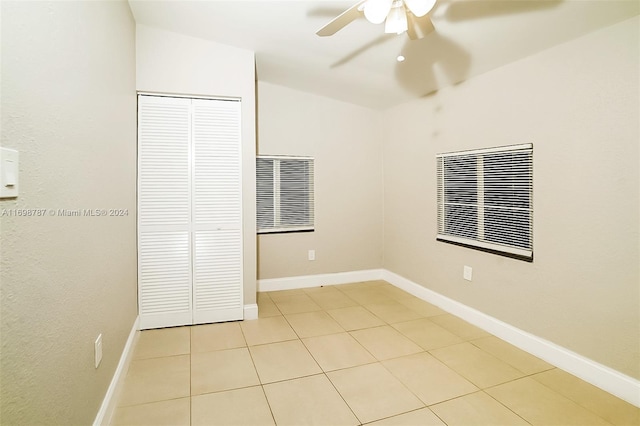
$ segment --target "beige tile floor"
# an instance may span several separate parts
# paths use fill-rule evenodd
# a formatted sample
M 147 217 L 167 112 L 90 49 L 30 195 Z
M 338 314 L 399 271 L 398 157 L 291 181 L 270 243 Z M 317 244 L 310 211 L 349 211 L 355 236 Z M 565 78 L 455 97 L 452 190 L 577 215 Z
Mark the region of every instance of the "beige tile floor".
M 258 294 L 259 320 L 142 331 L 111 423 L 115 425 L 360 425 L 636 425 L 640 424 L 639 409 L 563 371 L 558 369 L 463 321 L 382 281 L 333 286 Z

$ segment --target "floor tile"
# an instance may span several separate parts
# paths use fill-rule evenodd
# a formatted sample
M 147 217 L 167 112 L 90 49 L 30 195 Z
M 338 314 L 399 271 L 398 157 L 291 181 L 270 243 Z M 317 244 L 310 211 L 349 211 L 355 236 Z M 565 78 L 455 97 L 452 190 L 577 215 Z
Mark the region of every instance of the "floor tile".
M 264 390 L 278 426 L 286 426 L 313 425 L 326 426 L 356 425 L 360 423 L 324 374 L 281 382 L 265 385 Z
M 364 423 L 385 418 L 424 407 L 421 401 L 414 395 L 399 381 L 380 364 L 378 363 L 329 372 L 327 375 L 359 420 Z
M 370 281 L 340 285 L 257 293 L 258 319 L 244 321 L 144 331 L 140 333 L 111 424 L 232 425 L 335 425 L 444 425 L 515 424 L 550 425 L 586 425 L 595 424 L 640 425 L 639 409 L 575 377 L 384 281 Z
M 491 388 L 486 390 L 486 392 L 530 423 L 534 425 L 577 425 L 581 426 L 592 425 L 606 425 L 610 424 L 600 417 L 567 398 L 536 381 L 527 377 Z
M 122 406 L 135 405 L 163 400 L 185 397 L 189 397 L 189 386 L 190 376 L 189 355 L 181 355 L 168 357 L 137 360 L 132 361 L 125 379 L 123 388 L 118 405 Z
M 200 425 L 204 426 L 215 425 L 233 425 L 242 426 L 249 425 L 253 426 L 274 425 L 274 421 L 263 391 L 260 386 L 246 388 L 214 393 L 199 395 L 192 397 L 192 426 Z
M 321 373 L 322 371 L 302 342 L 297 340 L 249 347 L 261 383 L 267 383 L 311 375 Z
M 529 425 L 526 421 L 485 393 L 483 392 L 477 392 L 434 405 L 430 407 L 448 426 L 484 425 L 491 426 L 506 426 Z
M 414 298 L 411 294 L 399 288 L 392 285 L 387 285 L 389 286 L 379 287 L 382 292 L 386 295 L 392 300 L 397 301 Z
M 343 307 L 358 306 L 359 304 L 355 301 L 349 297 L 343 292 L 336 290 L 330 292 L 313 292 L 308 294 L 321 308 L 325 310 L 343 308 Z
M 335 287 L 337 286 L 330 285 L 326 285 L 324 286 L 308 287 L 302 289 L 304 293 L 308 295 L 319 294 L 323 294 L 342 293 Z
M 416 410 L 384 419 L 367 424 L 367 426 L 446 426 L 428 407 Z
M 467 342 L 430 351 L 431 354 L 480 388 L 485 388 L 516 379 L 525 375 L 510 365 L 487 353 Z
M 191 347 L 192 353 L 201 352 L 205 352 L 242 347 L 247 346 L 238 321 L 225 323 L 200 325 L 191 327 Z
M 460 375 L 432 356 L 426 353 L 421 353 L 382 362 L 383 365 L 424 403 L 429 405 L 478 391 L 477 387 Z
M 418 313 L 424 317 L 428 317 L 446 314 L 446 312 L 440 308 L 432 304 L 415 297 L 408 298 L 401 298 L 397 301 L 412 310 Z
M 393 324 L 392 326 L 402 334 L 410 339 L 424 349 L 429 350 L 449 346 L 454 344 L 463 343 L 462 339 L 454 334 L 425 318 L 411 321 Z
M 323 309 L 317 304 L 306 294 L 301 294 L 280 299 L 274 301 L 278 309 L 284 314 L 291 314 L 307 312 L 318 311 Z
M 554 368 L 553 366 L 538 358 L 494 336 L 489 336 L 471 341 L 472 344 L 502 360 L 519 370 L 527 374 L 533 374 Z
M 304 289 L 293 289 L 289 290 L 272 291 L 266 293 L 272 301 L 277 302 L 289 298 L 293 296 L 297 296 L 306 294 Z
M 481 337 L 490 336 L 490 334 L 479 328 L 451 314 L 446 314 L 435 316 L 429 318 L 430 320 L 453 333 L 465 340 L 476 339 Z
M 112 426 L 183 426 L 190 426 L 190 398 L 184 398 L 167 400 L 138 405 L 117 408 L 110 424 Z
M 304 339 L 303 342 L 320 366 L 325 371 L 329 371 L 371 363 L 377 360 L 348 333 L 341 333 Z
M 261 318 L 255 320 L 241 321 L 241 327 L 248 345 L 257 345 L 295 339 L 298 337 L 283 316 L 275 316 L 277 317 Z
M 379 360 L 383 360 L 416 353 L 424 351 L 417 345 L 390 326 L 382 326 L 378 327 L 352 331 L 351 334 L 360 344 Z
M 367 288 L 357 289 L 343 290 L 346 295 L 360 304 L 368 304 L 383 303 L 389 301 L 389 297 L 380 289 L 375 288 Z
M 258 307 L 258 318 L 264 318 L 281 315 L 283 314 L 279 310 L 274 302 L 269 298 L 264 298 L 261 300 L 259 299 L 257 303 Z
M 395 301 L 388 301 L 384 303 L 372 304 L 363 305 L 364 307 L 381 319 L 389 324 L 412 320 L 421 318 L 421 315 L 409 309 L 405 306 Z
M 617 425 L 640 425 L 640 409 L 562 370 L 555 369 L 531 376 L 533 379 L 584 407 L 606 420 Z
M 189 327 L 175 327 L 171 328 L 167 328 L 141 331 L 132 359 L 143 359 L 188 354 L 190 353 L 190 331 Z
M 239 348 L 212 352 L 198 353 L 191 354 L 191 395 L 195 395 L 212 392 L 241 388 L 260 384 L 259 380 L 251 357 L 247 348 Z
M 298 336 L 301 338 L 310 337 L 343 332 L 344 330 L 333 318 L 323 311 L 318 311 L 316 312 L 312 312 L 287 315 L 285 317 Z
M 256 293 L 256 298 L 257 302 L 266 301 L 272 301 L 271 297 L 270 297 L 268 292 L 260 291 Z
M 384 325 L 385 323 L 361 306 L 355 306 L 353 307 L 349 307 L 334 309 L 327 311 L 329 315 L 339 323 L 345 330 L 349 331 Z

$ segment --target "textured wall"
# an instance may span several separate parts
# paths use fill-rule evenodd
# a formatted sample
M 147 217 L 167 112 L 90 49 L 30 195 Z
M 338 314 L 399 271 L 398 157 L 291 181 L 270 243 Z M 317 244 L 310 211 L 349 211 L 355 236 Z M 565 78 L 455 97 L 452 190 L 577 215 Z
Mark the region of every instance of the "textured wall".
M 341 272 L 379 268 L 382 264 L 382 244 L 383 192 L 381 112 L 267 83 L 259 82 L 258 87 L 258 154 L 310 156 L 315 157 L 315 232 L 309 233 L 268 234 L 259 235 L 258 275 L 260 279 Z M 308 249 L 316 249 L 316 261 L 308 261 Z
M 136 160 L 135 27 L 126 1 L 20 2 L 2 1 L 2 146 L 20 150 L 20 197 L 12 200 L 0 200 L 0 209 L 48 209 L 44 217 L 1 217 L 0 241 L 1 271 L 1 424 L 90 424 L 96 416 L 136 316 Z M 128 215 L 121 217 L 60 217 L 57 209 L 112 209 L 128 209 Z M 99 369 L 94 368 L 94 341 L 101 332 L 103 336 L 103 359 Z
M 639 173 L 639 21 L 636 17 L 435 93 L 430 97 L 388 110 L 385 123 L 393 123 L 385 143 L 385 268 L 523 330 L 544 338 L 633 377 L 640 378 Z M 528 263 L 435 241 L 436 229 L 436 153 L 514 144 L 534 143 L 534 263 Z M 462 280 L 463 265 L 473 266 L 473 283 Z

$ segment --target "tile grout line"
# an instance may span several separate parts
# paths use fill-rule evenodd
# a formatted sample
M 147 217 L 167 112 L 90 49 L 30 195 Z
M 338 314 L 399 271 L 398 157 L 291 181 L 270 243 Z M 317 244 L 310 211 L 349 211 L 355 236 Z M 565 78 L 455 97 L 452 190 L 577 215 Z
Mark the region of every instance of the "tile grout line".
M 253 355 L 251 351 L 243 329 L 241 325 L 239 327 L 243 337 L 244 341 L 255 371 L 258 378 L 259 384 L 266 403 L 269 409 L 273 423 L 277 426 L 277 424 L 274 413 L 268 398 L 263 384 L 257 369 Z M 251 385 L 247 387 L 252 387 Z
M 515 415 L 520 418 L 528 424 L 532 425 L 532 423 L 530 422 L 515 411 L 510 407 L 503 403 L 499 400 L 494 397 L 483 389 L 482 388 L 481 392 L 488 396 L 504 407 Z M 500 385 L 495 385 L 498 386 Z
M 387 368 L 384 363 L 371 354 L 377 361 L 384 368 L 413 395 L 424 404 L 424 408 L 428 409 L 442 421 L 446 424 L 447 423 L 428 407 L 459 398 L 468 395 L 480 392 L 490 395 L 484 391 L 485 388 L 479 386 L 444 362 L 430 352 L 430 351 L 423 348 L 411 338 L 395 328 L 393 324 L 413 321 L 415 320 L 400 321 L 395 323 L 389 322 L 381 318 L 372 311 L 368 309 L 366 305 L 356 301 L 358 304 L 377 318 L 384 322 L 386 326 L 389 326 L 401 335 L 417 345 L 421 347 L 422 351 L 418 353 L 425 353 L 433 357 L 445 366 L 460 376 L 474 385 L 478 390 L 465 394 L 461 395 L 429 405 L 426 404 L 412 391 Z M 453 334 L 462 339 L 462 342 L 444 346 L 443 347 L 448 347 L 467 342 L 473 344 L 472 341 L 477 339 L 480 337 L 474 338 L 464 338 L 456 333 L 444 327 L 436 322 L 429 320 L 430 317 L 426 317 L 414 310 L 408 307 L 405 308 L 420 315 L 422 317 L 414 320 L 423 319 L 426 319 L 430 321 L 434 324 Z M 505 363 L 525 375 L 521 377 L 502 383 L 495 385 L 496 386 L 530 376 L 524 372 L 511 364 L 475 345 L 473 345 L 484 353 L 485 353 L 501 362 Z M 505 406 L 509 411 L 520 418 L 523 418 L 509 408 Z M 400 302 L 387 295 L 388 298 L 402 305 Z M 393 359 L 403 358 L 406 355 L 390 358 Z M 448 314 L 432 315 L 431 317 L 443 316 Z M 351 335 L 351 331 L 358 331 L 356 330 L 349 330 L 348 333 L 355 339 L 354 335 Z M 394 417 L 401 414 L 396 414 L 387 418 Z M 524 419 L 523 419 L 526 423 L 530 423 Z M 367 329 L 377 327 L 368 327 Z M 432 348 L 435 349 L 442 349 L 440 348 Z M 410 411 L 416 411 L 415 409 Z M 538 373 L 533 373 L 532 375 Z M 504 406 L 501 402 L 500 404 Z M 369 351 L 365 348 L 369 353 Z
M 384 327 L 390 327 L 407 339 L 409 338 L 403 335 L 399 331 L 392 327 L 390 323 L 381 318 L 373 312 L 366 308 L 366 306 L 360 302 L 352 298 L 350 298 L 348 294 L 344 294 L 376 318 L 383 322 L 383 325 L 361 328 L 363 329 L 347 330 L 344 331 L 361 346 L 376 361 L 360 365 L 334 370 L 331 372 L 335 371 L 346 370 L 346 369 L 359 367 L 366 365 L 378 364 L 383 368 L 402 386 L 420 402 L 423 406 L 415 410 L 410 410 L 406 412 L 399 413 L 384 418 L 389 418 L 404 414 L 411 411 L 415 411 L 419 409 L 429 408 L 420 398 L 390 371 L 386 367 L 378 358 L 359 342 L 357 338 L 351 334 L 354 331 Z M 339 390 L 322 367 L 320 367 L 322 372 L 357 420 L 358 420 L 361 426 L 365 423 L 358 417 Z M 303 340 L 299 338 L 307 351 L 318 365 L 320 366 L 317 360 L 306 346 Z M 331 316 L 324 308 L 321 310 L 331 317 Z M 288 324 L 293 328 L 284 314 L 283 315 Z M 419 353 L 426 352 L 421 348 L 422 349 Z M 406 355 L 392 358 L 395 359 Z M 372 421 L 377 421 L 383 419 L 377 419 Z M 391 299 L 389 296 L 385 295 L 387 298 Z M 294 332 L 298 335 L 298 334 L 294 328 Z M 342 333 L 332 333 L 335 334 L 343 334 Z M 315 338 L 319 336 L 311 336 Z M 344 328 L 340 323 L 339 325 Z
M 532 377 L 548 371 L 554 370 L 565 371 L 559 368 L 555 367 L 551 369 L 529 374 L 520 378 L 511 380 L 506 382 L 487 387 L 483 390 L 495 388 L 503 385 L 527 378 L 531 379 L 551 392 L 573 403 L 579 407 L 587 411 L 593 415 L 606 422 L 612 424 L 612 423 L 605 419 L 599 414 L 594 411 L 588 407 L 575 400 L 569 396 L 565 395 L 541 382 Z M 486 392 L 489 396 L 493 396 Z
M 357 416 L 353 409 L 348 403 L 332 381 L 325 370 L 321 367 L 317 359 L 313 355 L 309 349 L 286 317 L 283 312 L 283 316 L 296 335 L 298 336 L 298 339 L 317 365 L 320 368 L 321 372 L 328 381 L 357 421 L 358 421 L 359 425 L 363 424 L 362 420 Z M 321 308 L 323 312 L 333 319 L 337 323 L 325 309 Z M 348 330 L 343 331 L 350 335 Z M 342 325 L 338 323 L 339 326 L 344 329 Z M 358 303 L 357 300 L 353 302 Z M 310 296 L 306 295 L 309 297 L 313 300 Z M 312 337 L 318 337 L 317 335 Z M 342 334 L 340 333 L 334 333 L 337 334 Z M 371 356 L 376 359 L 373 355 Z

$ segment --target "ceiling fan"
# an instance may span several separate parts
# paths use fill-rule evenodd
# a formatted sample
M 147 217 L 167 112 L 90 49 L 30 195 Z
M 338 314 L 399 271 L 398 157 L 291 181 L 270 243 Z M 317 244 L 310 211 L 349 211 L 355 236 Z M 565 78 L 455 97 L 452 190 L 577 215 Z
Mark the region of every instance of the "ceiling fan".
M 394 34 L 408 33 L 410 39 L 414 40 L 423 38 L 435 29 L 428 14 L 435 6 L 436 0 L 361 0 L 353 6 L 345 11 L 315 33 L 319 36 L 331 36 L 353 21 L 363 16 L 371 23 L 378 24 L 385 22 L 385 33 Z

